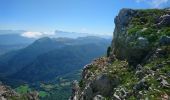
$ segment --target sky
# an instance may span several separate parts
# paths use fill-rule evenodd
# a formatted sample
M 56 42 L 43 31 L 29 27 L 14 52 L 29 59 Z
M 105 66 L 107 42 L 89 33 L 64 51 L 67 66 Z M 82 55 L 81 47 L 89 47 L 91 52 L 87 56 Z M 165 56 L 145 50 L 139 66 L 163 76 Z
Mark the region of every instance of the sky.
M 118 13 L 120 9 L 125 8 L 143 9 L 148 8 L 161 8 L 168 7 L 169 4 L 170 6 L 170 0 L 0 0 L 0 30 L 26 30 L 31 34 L 41 34 L 41 32 L 45 32 L 51 34 L 49 33 L 58 30 L 72 32 L 76 32 L 87 33 L 105 35 L 112 35 L 114 28 L 114 18 Z

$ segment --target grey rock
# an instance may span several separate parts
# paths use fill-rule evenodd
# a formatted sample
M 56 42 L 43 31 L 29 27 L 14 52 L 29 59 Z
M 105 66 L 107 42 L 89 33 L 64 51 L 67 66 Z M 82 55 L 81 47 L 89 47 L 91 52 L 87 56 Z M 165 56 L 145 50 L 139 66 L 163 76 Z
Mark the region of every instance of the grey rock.
M 159 27 L 164 26 L 170 26 L 170 15 L 166 14 L 168 15 L 164 15 L 159 18 L 159 21 L 158 26 L 161 26 Z
M 136 66 L 136 70 L 143 70 L 143 68 L 141 64 L 139 64 Z
M 159 69 L 165 66 L 162 64 L 158 64 L 157 63 L 156 68 Z
M 140 70 L 136 71 L 135 75 L 140 79 L 143 79 L 141 78 L 145 77 L 145 72 L 141 71 L 143 70 L 138 71 Z
M 28 100 L 39 100 L 38 95 L 39 97 L 39 93 L 36 91 L 32 91 L 34 92 L 29 92 L 27 95 Z
M 167 74 L 167 78 L 168 76 L 170 79 L 170 72 L 168 72 Z
M 156 80 L 160 82 L 160 86 L 164 88 L 170 88 L 170 84 L 165 80 L 167 77 L 160 75 L 162 76 L 158 76 L 160 77 Z
M 170 88 L 170 84 L 164 79 L 162 79 L 162 81 L 160 83 L 161 87 L 168 88 Z
M 83 99 L 81 100 L 92 100 L 93 98 L 93 93 L 94 95 L 92 88 L 91 89 L 90 84 L 88 84 L 85 88 L 84 90 L 81 98 Z
M 137 83 L 133 88 L 135 91 L 146 90 L 148 90 L 149 86 L 147 82 L 146 83 L 145 79 L 143 79 Z
M 137 16 L 138 12 L 137 10 L 127 9 L 122 9 L 119 13 L 117 17 L 115 19 L 115 29 L 113 35 L 113 39 L 111 47 L 112 51 L 111 55 L 112 54 L 115 54 L 116 58 L 123 60 L 127 59 L 126 60 L 130 63 L 128 64 L 136 66 L 136 64 L 140 63 L 140 62 L 150 50 L 148 43 L 149 45 L 149 43 L 147 39 L 143 37 L 139 37 L 137 34 L 132 36 L 133 35 L 128 35 L 127 31 L 129 23 L 134 16 Z M 136 41 L 138 42 L 137 45 L 129 47 L 130 44 L 128 43 L 133 43 L 135 41 L 136 43 Z
M 170 37 L 168 36 L 162 36 L 159 42 L 161 46 L 162 45 L 170 45 Z
M 95 100 L 105 100 L 105 98 L 101 95 L 97 95 L 92 99 Z
M 72 83 L 72 94 L 70 98 L 68 99 L 71 100 L 79 100 L 79 94 L 80 88 L 77 80 L 74 80 Z
M 137 42 L 138 42 L 138 46 L 141 47 L 145 47 L 149 45 L 149 42 L 146 38 L 142 37 L 138 37 Z
M 8 100 L 10 98 L 15 97 L 19 97 L 20 95 L 13 90 L 8 86 L 7 86 L 2 83 L 0 85 L 0 100 Z
M 167 63 L 166 64 L 170 65 L 170 60 L 169 60 L 165 62 Z
M 114 94 L 114 98 L 117 100 L 125 100 L 129 95 L 129 93 L 126 88 L 120 87 L 121 88 L 117 88 Z
M 162 56 L 166 55 L 166 51 L 162 49 L 158 48 L 155 53 L 156 56 L 159 57 L 164 57 Z
M 119 79 L 115 77 L 116 78 L 111 79 L 108 75 L 104 74 L 103 75 L 99 75 L 94 81 L 94 83 L 93 81 L 91 86 L 95 94 L 96 93 L 97 93 L 107 97 L 107 96 L 111 95 L 111 94 L 113 90 L 113 88 L 119 84 Z

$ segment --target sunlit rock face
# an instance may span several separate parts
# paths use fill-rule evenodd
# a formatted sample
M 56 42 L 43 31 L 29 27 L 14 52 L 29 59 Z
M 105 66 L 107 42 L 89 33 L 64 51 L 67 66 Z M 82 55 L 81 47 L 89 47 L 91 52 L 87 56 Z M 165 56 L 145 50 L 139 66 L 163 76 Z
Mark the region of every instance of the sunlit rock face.
M 77 90 L 73 94 L 71 100 L 137 100 L 141 99 L 166 100 L 170 99 L 170 71 L 169 67 L 170 63 L 170 32 L 169 19 L 170 13 L 169 9 L 146 9 L 144 10 L 122 9 L 116 17 L 115 20 L 115 30 L 114 30 L 112 43 L 107 53 L 110 54 L 106 57 L 102 57 L 92 61 L 92 63 L 85 66 L 82 73 L 82 78 L 80 82 L 72 87 L 77 87 L 72 90 Z
M 126 59 L 129 63 L 133 65 L 137 65 L 139 63 L 147 56 L 149 52 L 153 50 L 155 45 L 157 45 L 160 38 L 164 35 L 170 35 L 167 27 L 169 27 L 170 21 L 169 9 L 154 9 L 140 10 L 126 9 L 122 9 L 116 17 L 115 20 L 115 29 L 113 35 L 112 46 L 111 44 L 112 50 L 112 55 L 114 55 L 119 59 L 124 60 Z
M 122 9 L 118 15 L 115 19 L 115 26 L 114 35 L 112 43 L 112 54 L 117 55 L 115 56 L 119 59 L 127 59 L 130 63 L 135 64 L 136 64 L 136 61 L 140 62 L 141 58 L 141 57 L 145 56 L 146 52 L 148 52 L 149 48 L 148 47 L 148 40 L 142 36 L 140 37 L 137 35 L 128 35 L 127 29 L 128 31 L 129 27 L 132 27 L 130 23 L 133 17 L 138 15 L 138 11 L 130 9 Z M 132 41 L 135 41 L 139 44 L 130 47 L 130 43 L 134 42 Z M 135 63 L 134 61 L 135 59 Z

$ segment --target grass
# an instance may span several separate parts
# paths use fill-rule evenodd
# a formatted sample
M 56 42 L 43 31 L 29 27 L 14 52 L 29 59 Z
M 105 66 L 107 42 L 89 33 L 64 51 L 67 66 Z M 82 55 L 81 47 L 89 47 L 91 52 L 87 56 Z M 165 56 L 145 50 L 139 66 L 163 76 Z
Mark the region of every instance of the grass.
M 146 10 L 138 10 L 138 12 L 139 14 L 133 17 L 130 22 L 129 26 L 127 30 L 128 35 L 134 35 L 141 36 L 147 38 L 151 46 L 156 45 L 154 44 L 158 44 L 157 43 L 161 37 L 165 35 L 166 36 L 170 36 L 170 27 L 168 26 L 163 26 L 160 28 L 156 26 L 157 22 L 157 19 L 161 16 L 167 13 L 163 10 L 159 9 L 148 9 Z M 133 39 L 135 40 L 131 40 L 132 43 L 136 43 L 137 39 Z M 142 29 L 147 28 L 144 30 Z
M 47 95 L 48 97 L 48 93 L 44 91 L 39 91 L 39 96 L 42 98 L 46 97 Z
M 15 89 L 16 91 L 17 92 L 21 94 L 24 94 L 30 91 L 31 91 L 31 87 L 30 89 L 28 85 L 22 85 L 20 86 Z

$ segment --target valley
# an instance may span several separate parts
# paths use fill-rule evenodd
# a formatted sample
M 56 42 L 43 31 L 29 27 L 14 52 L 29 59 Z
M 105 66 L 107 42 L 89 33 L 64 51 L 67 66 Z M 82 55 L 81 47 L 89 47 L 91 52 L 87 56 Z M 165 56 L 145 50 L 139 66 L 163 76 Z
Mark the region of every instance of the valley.
M 35 91 L 39 92 L 39 95 L 42 100 L 57 100 L 54 98 L 58 98 L 63 100 L 67 100 L 71 94 L 71 85 L 73 80 L 79 80 L 81 77 L 81 71 L 82 67 L 89 63 L 94 59 L 101 56 L 105 56 L 105 54 L 107 47 L 110 43 L 112 39 L 106 39 L 98 37 L 90 36 L 86 37 L 80 37 L 75 39 L 69 38 L 54 38 L 44 37 L 34 41 L 35 42 L 31 43 L 27 46 L 20 49 L 11 51 L 4 54 L 0 56 L 0 80 L 7 85 L 11 86 L 14 89 L 19 93 L 24 95 L 25 94 L 30 91 Z

